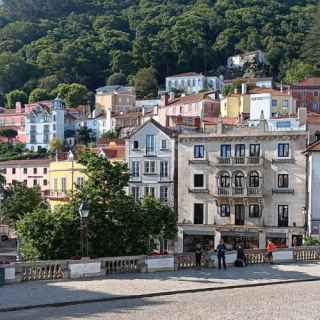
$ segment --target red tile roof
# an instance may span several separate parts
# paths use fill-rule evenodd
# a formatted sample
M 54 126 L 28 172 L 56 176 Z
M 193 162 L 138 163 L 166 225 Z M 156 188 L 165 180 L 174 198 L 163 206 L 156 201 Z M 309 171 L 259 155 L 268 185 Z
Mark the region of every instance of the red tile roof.
M 177 98 L 173 100 L 168 102 L 168 104 L 164 107 L 175 105 L 189 104 L 199 102 L 205 100 L 212 101 L 216 101 L 208 97 L 209 94 L 213 94 L 215 92 L 211 91 L 208 91 L 210 92 L 203 92 L 198 94 L 186 96 L 182 96 Z
M 320 77 L 318 78 L 309 78 L 305 79 L 299 83 L 298 82 L 297 86 L 320 86 Z
M 0 165 L 1 167 L 6 166 L 12 166 L 10 165 L 19 166 L 48 166 L 51 161 L 50 159 L 32 159 L 28 160 L 13 160 L 0 162 Z
M 316 141 L 307 146 L 307 147 L 305 151 L 305 153 L 312 152 L 320 152 L 320 140 L 318 141 Z
M 307 123 L 312 125 L 316 125 L 320 124 L 320 114 L 312 112 L 308 112 L 307 117 Z
M 233 126 L 237 125 L 238 121 L 238 118 L 228 117 L 224 117 L 223 119 L 222 117 L 223 123 L 223 124 L 228 125 L 233 125 Z M 207 124 L 218 124 L 219 120 L 219 117 L 205 117 L 204 119 L 204 123 Z
M 282 93 L 281 91 L 270 88 L 255 88 L 251 90 L 250 89 L 250 94 L 258 94 L 269 93 L 275 96 L 291 96 L 291 93 L 288 93 L 285 89 Z
M 189 72 L 187 73 L 182 73 L 171 76 L 169 76 L 169 78 L 174 77 L 181 77 L 196 76 L 202 76 L 202 74 L 194 72 Z

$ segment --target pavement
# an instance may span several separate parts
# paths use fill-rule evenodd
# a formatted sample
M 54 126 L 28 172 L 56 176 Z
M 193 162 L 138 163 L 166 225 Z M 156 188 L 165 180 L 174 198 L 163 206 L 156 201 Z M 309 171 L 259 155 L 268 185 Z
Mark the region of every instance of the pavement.
M 301 263 L 299 264 L 269 265 L 254 265 L 243 268 L 230 268 L 226 270 L 204 269 L 181 270 L 177 272 L 128 274 L 111 275 L 101 279 L 90 279 L 71 281 L 37 281 L 8 285 L 0 288 L 0 318 L 6 311 L 41 308 L 52 306 L 74 305 L 83 303 L 121 300 L 129 298 L 149 298 L 153 296 L 160 296 L 204 291 L 221 290 L 242 287 L 266 285 L 294 281 L 301 281 L 320 280 L 320 263 Z

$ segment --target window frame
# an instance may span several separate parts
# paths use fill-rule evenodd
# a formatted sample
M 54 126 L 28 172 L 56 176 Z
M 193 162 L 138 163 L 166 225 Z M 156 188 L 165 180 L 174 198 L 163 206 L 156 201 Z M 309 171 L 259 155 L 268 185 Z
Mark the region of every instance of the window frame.
M 220 157 L 226 159 L 231 158 L 231 144 L 221 144 L 220 147 Z
M 166 160 L 161 160 L 160 163 L 160 177 L 164 178 L 165 177 L 169 177 L 169 162 Z
M 132 160 L 131 163 L 131 176 L 136 178 L 139 177 L 140 177 L 140 162 L 137 160 Z
M 286 173 L 279 173 L 277 176 L 277 187 L 281 189 L 285 189 L 289 188 L 289 175 Z M 282 183 L 279 182 L 282 180 Z M 285 182 L 287 183 L 284 183 Z
M 259 157 L 260 155 L 261 149 L 261 145 L 257 143 L 255 144 L 250 144 L 249 147 L 249 156 L 252 157 Z M 257 151 L 258 149 L 258 153 Z
M 198 189 L 205 188 L 204 174 L 200 173 L 197 173 L 193 174 L 193 185 L 195 189 Z M 196 178 L 199 177 L 197 178 L 201 177 L 202 179 L 202 185 L 196 185 Z
M 245 156 L 246 149 L 246 145 L 244 144 L 235 144 L 234 149 L 234 154 L 235 158 L 244 158 Z
M 204 224 L 204 204 L 202 203 L 194 203 L 193 208 L 193 224 L 197 225 L 201 225 Z M 200 209 L 201 208 L 200 212 L 196 212 L 196 208 Z
M 278 205 L 278 227 L 288 227 L 289 225 L 289 206 L 287 205 Z
M 286 159 L 290 158 L 290 143 L 286 143 L 288 142 L 284 143 L 278 143 L 277 146 L 277 158 L 280 159 Z M 288 149 L 286 154 L 285 150 L 286 151 L 286 146 Z
M 220 216 L 223 217 L 230 217 L 231 211 L 231 206 L 228 204 L 221 204 L 219 207 L 220 212 Z
M 167 203 L 168 201 L 168 186 L 160 186 L 160 190 L 159 199 L 161 202 Z M 162 196 L 165 195 L 165 197 Z
M 249 173 L 248 186 L 251 188 L 259 188 L 260 186 L 260 175 L 258 171 L 250 171 Z M 257 174 L 258 175 L 253 175 L 253 174 Z
M 203 145 L 194 145 L 194 155 L 193 153 L 194 159 L 205 159 L 205 146 Z
M 257 204 L 250 204 L 249 207 L 249 217 L 252 218 L 260 218 L 261 216 L 261 209 L 259 205 Z M 253 209 L 255 210 L 250 210 Z
M 132 147 L 133 145 L 133 150 L 139 150 L 139 140 L 135 140 L 134 139 L 133 143 Z

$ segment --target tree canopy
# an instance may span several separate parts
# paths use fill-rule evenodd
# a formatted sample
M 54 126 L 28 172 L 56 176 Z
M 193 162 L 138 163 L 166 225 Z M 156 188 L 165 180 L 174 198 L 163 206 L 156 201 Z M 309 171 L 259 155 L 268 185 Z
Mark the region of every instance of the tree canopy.
M 318 51 L 311 51 L 313 44 L 319 44 L 319 18 L 312 19 L 318 0 L 236 0 L 197 1 L 191 0 L 139 0 L 3 0 L 0 16 L 0 93 L 5 94 L 15 89 L 24 89 L 27 93 L 36 88 L 53 89 L 60 83 L 79 83 L 92 90 L 104 85 L 107 79 L 114 83 L 112 75 L 123 74 L 120 80 L 126 79 L 133 83 L 139 70 L 152 67 L 155 71 L 157 83 L 162 84 L 166 76 L 182 72 L 192 71 L 217 74 L 226 63 L 227 57 L 236 53 L 260 49 L 266 53 L 270 63 L 268 73 L 284 78 L 286 66 L 294 59 L 306 59 L 305 63 L 317 63 Z M 306 56 L 301 58 L 302 51 L 306 52 Z M 306 38 L 309 44 L 304 45 Z

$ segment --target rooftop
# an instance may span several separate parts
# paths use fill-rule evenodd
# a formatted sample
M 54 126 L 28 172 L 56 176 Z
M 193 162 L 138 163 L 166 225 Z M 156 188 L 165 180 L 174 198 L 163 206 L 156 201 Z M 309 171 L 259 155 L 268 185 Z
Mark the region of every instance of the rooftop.
M 320 86 L 320 77 L 316 78 L 316 77 L 312 78 L 309 78 L 305 79 L 302 81 L 294 85 L 295 86 Z
M 52 161 L 49 159 L 31 159 L 29 160 L 13 160 L 0 162 L 0 166 L 2 167 L 7 166 L 41 166 L 50 165 L 48 164 Z
M 269 88 L 255 88 L 249 91 L 250 94 L 258 94 L 269 93 L 275 96 L 291 96 L 291 93 L 285 90 L 281 92 L 281 91 L 275 89 Z
M 320 152 L 320 140 L 318 140 L 308 145 L 305 151 L 305 153 L 312 152 Z
M 114 86 L 107 86 L 101 87 L 97 89 L 96 90 L 97 93 L 101 92 L 105 93 L 122 92 L 132 92 L 134 91 L 134 87 L 130 87 L 117 85 L 112 85 Z
M 168 77 L 166 78 L 177 77 L 187 77 L 191 76 L 189 77 L 200 76 L 204 76 L 200 73 L 192 72 L 188 72 L 186 73 L 182 73 L 174 75 Z
M 213 94 L 215 92 L 211 91 L 207 91 L 209 92 L 203 92 L 193 95 L 182 96 L 174 99 L 174 100 L 168 102 L 167 106 L 177 105 L 194 103 L 202 101 L 207 99 L 212 101 L 216 101 L 208 97 L 209 94 Z

